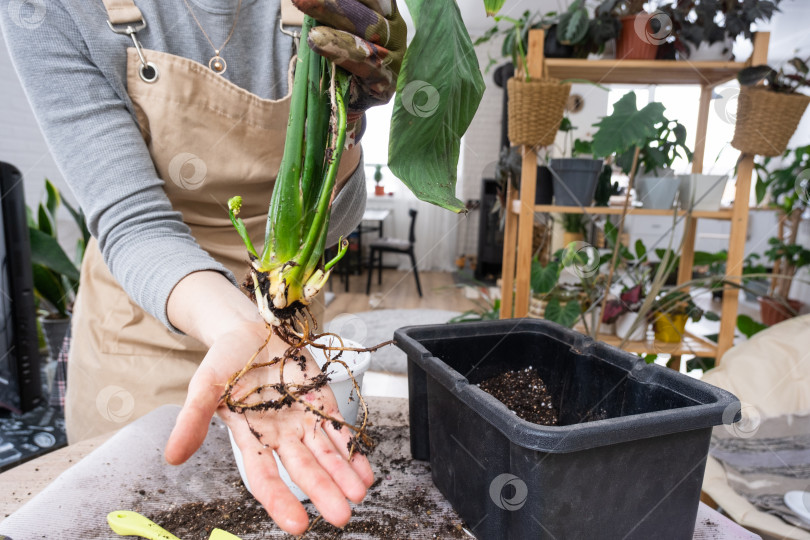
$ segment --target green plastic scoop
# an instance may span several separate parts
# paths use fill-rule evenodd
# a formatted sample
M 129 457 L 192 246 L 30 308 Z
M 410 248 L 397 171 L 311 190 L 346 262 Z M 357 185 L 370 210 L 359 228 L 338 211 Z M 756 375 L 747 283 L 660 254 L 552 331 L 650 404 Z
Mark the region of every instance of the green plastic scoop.
M 108 524 L 115 533 L 121 536 L 136 536 L 152 540 L 180 540 L 178 538 L 144 516 L 136 512 L 120 510 L 109 513 L 107 517 Z M 214 529 L 211 533 L 209 540 L 240 540 L 239 537 L 220 529 Z

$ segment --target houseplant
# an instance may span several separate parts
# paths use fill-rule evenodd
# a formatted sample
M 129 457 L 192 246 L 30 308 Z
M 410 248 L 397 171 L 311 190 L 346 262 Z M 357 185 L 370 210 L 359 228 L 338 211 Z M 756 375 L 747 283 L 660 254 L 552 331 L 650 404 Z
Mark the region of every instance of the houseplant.
M 651 60 L 656 58 L 659 45 L 664 42 L 671 31 L 665 24 L 669 18 L 655 16 L 644 11 L 645 0 L 604 0 L 597 9 L 597 13 L 607 14 L 621 21 L 621 29 L 616 41 L 616 59 Z
M 740 36 L 750 40 L 752 36 L 752 26 L 757 21 L 768 21 L 778 9 L 779 0 L 763 0 L 754 2 L 741 0 L 677 0 L 671 4 L 664 5 L 660 8 L 671 20 L 674 39 L 674 46 L 680 55 L 694 61 L 728 60 L 732 58 L 732 44 Z
M 768 156 L 776 156 L 782 154 L 796 129 L 810 100 L 810 97 L 799 92 L 810 87 L 810 68 L 808 64 L 809 59 L 794 57 L 780 66 L 778 71 L 766 65 L 761 65 L 744 68 L 739 73 L 737 78 L 741 86 L 739 94 L 735 129 L 732 146 L 744 153 Z
M 652 310 L 652 317 L 656 340 L 665 343 L 679 343 L 684 336 L 687 319 L 697 322 L 703 317 L 704 313 L 702 309 L 697 306 L 689 293 L 681 290 L 674 290 L 661 295 L 655 300 Z
M 381 169 L 382 169 L 382 165 L 378 164 L 375 167 L 374 177 L 375 185 L 375 196 L 385 196 L 385 188 L 382 184 L 383 177 Z
M 32 269 L 39 324 L 45 338 L 52 361 L 56 359 L 70 325 L 70 316 L 79 283 L 80 267 L 86 245 L 90 237 L 83 214 L 63 199 L 59 191 L 47 178 L 45 183 L 46 202 L 39 204 L 36 214 L 28 207 L 29 238 L 31 247 Z M 58 242 L 57 211 L 64 204 L 82 234 L 78 240 L 73 261 L 66 253 Z
M 603 168 L 604 160 L 594 158 L 590 142 L 580 140 L 570 141 L 574 127 L 566 116 L 560 126 L 560 130 L 566 133 L 566 143 L 562 152 L 572 157 L 551 159 L 549 164 L 554 185 L 555 201 L 558 206 L 591 206 L 594 199 L 600 172 Z
M 686 128 L 677 121 L 667 119 L 656 125 L 656 135 L 649 139 L 641 149 L 638 158 L 638 169 L 635 186 L 639 199 L 645 208 L 662 209 L 672 208 L 677 193 L 680 186 L 680 179 L 676 177 L 671 167 L 675 160 L 680 157 L 691 160 L 692 152 L 686 145 Z M 629 174 L 633 160 L 633 152 L 629 150 L 618 156 L 616 162 L 626 174 Z
M 810 249 L 798 244 L 788 244 L 778 238 L 770 238 L 769 243 L 770 247 L 765 253 L 766 258 L 774 263 L 778 261 L 780 270 L 778 275 L 774 274 L 771 287 L 768 295 L 759 298 L 762 320 L 764 324 L 771 326 L 792 317 L 796 316 L 803 305 L 801 301 L 789 298 L 791 286 L 796 273 L 803 268 L 810 266 Z

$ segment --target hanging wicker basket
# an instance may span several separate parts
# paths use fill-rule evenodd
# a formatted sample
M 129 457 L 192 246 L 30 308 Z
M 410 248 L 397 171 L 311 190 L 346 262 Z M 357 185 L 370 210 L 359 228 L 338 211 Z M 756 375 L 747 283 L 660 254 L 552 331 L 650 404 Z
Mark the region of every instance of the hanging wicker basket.
M 742 87 L 738 99 L 736 123 L 732 146 L 744 153 L 766 156 L 777 156 L 783 154 L 789 141 L 794 133 L 810 100 L 810 96 L 799 94 L 787 94 L 774 92 L 762 87 Z
M 564 111 L 571 89 L 571 83 L 561 84 L 558 79 L 549 78 L 527 81 L 513 77 L 507 83 L 509 99 L 508 112 L 508 133 L 510 141 L 513 145 L 546 146 L 553 144 L 562 119 Z

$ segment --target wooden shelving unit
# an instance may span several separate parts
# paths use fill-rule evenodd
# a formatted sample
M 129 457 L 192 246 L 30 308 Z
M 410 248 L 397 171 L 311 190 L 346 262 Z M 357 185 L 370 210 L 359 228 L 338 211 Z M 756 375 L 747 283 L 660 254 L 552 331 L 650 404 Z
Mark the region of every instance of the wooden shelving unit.
M 755 34 L 753 54 L 747 62 L 715 62 L 615 60 L 545 59 L 543 53 L 543 30 L 535 30 L 530 33 L 528 55 L 529 73 L 534 78 L 542 78 L 544 71 L 551 77 L 562 79 L 583 79 L 602 84 L 699 84 L 701 88 L 692 173 L 702 173 L 708 122 L 713 88 L 736 77 L 737 72 L 745 66 L 767 63 L 769 32 Z M 622 215 L 621 207 L 563 207 L 551 205 L 535 205 L 537 157 L 534 149 L 524 146 L 521 150 L 523 163 L 521 181 L 522 188 L 519 193 L 510 186 L 507 193 L 508 211 L 506 216 L 503 267 L 501 318 L 527 316 L 529 307 L 533 220 L 535 212 L 576 213 Z M 754 155 L 745 154 L 739 162 L 735 201 L 731 209 L 712 212 L 696 211 L 691 213 L 676 211 L 685 218 L 684 240 L 677 282 L 682 285 L 691 279 L 698 219 L 718 219 L 731 221 L 727 268 L 727 279 L 738 282 L 742 273 Z M 727 286 L 724 292 L 718 345 L 688 334 L 680 344 L 675 344 L 665 353 L 675 356 L 686 354 L 715 357 L 719 363 L 722 356 L 733 344 L 738 306 L 738 288 Z M 625 343 L 624 349 L 638 353 L 664 353 L 661 349 L 670 345 L 657 343 L 650 337 L 645 341 Z M 676 210 L 655 210 L 632 207 L 627 215 L 673 215 Z M 620 339 L 615 336 L 599 336 L 606 343 L 619 345 Z

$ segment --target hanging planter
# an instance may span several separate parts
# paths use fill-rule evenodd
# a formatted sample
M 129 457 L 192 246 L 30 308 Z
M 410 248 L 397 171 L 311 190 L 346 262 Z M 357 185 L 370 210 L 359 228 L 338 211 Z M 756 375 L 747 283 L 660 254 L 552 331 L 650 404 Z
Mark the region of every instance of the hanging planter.
M 564 111 L 571 89 L 571 83 L 561 83 L 558 79 L 548 78 L 526 81 L 514 76 L 507 83 L 509 97 L 508 114 L 508 132 L 510 141 L 513 145 L 546 146 L 553 144 L 562 119 Z
M 735 131 L 732 146 L 743 153 L 767 156 L 777 156 L 783 154 L 803 115 L 810 101 L 810 97 L 797 92 L 800 89 L 810 87 L 807 60 L 793 58 L 777 71 L 766 65 L 753 66 L 740 71 L 737 78 L 741 86 L 738 102 Z M 762 82 L 763 86 L 755 86 Z

